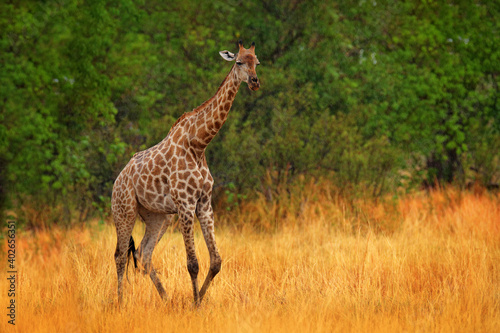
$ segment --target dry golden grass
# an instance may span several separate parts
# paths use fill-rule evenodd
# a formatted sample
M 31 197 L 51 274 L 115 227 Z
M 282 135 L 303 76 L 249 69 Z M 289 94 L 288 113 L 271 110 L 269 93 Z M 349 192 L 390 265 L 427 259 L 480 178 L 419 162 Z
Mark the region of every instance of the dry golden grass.
M 169 231 L 157 246 L 153 260 L 169 295 L 168 303 L 163 304 L 148 276 L 129 270 L 129 282 L 124 284 L 124 305 L 120 308 L 116 306 L 116 276 L 114 263 L 115 233 L 112 224 L 102 225 L 97 224 L 69 230 L 55 229 L 34 234 L 17 232 L 18 290 L 16 328 L 19 332 L 199 332 L 342 332 L 346 331 L 377 332 L 427 331 L 500 332 L 500 196 L 485 193 L 459 192 L 452 189 L 408 195 L 396 200 L 378 201 L 346 200 L 339 197 L 325 184 L 309 184 L 301 193 L 273 205 L 261 199 L 241 205 L 237 211 L 218 216 L 221 222 L 215 233 L 224 263 L 199 310 L 193 308 L 190 282 L 181 235 L 174 230 Z M 207 272 L 209 261 L 201 233 L 196 231 L 201 280 Z M 138 221 L 133 236 L 139 242 L 145 228 Z M 0 332 L 13 331 L 3 314 Z M 4 309 L 8 302 L 6 292 L 2 292 L 0 303 Z M 7 280 L 1 277 L 1 290 L 7 290 Z

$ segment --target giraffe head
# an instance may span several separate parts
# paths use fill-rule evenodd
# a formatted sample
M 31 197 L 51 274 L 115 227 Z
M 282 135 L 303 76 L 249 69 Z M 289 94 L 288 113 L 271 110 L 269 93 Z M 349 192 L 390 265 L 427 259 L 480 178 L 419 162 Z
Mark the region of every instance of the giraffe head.
M 240 82 L 245 81 L 248 85 L 251 90 L 259 90 L 260 84 L 256 71 L 256 66 L 260 64 L 259 60 L 255 54 L 255 44 L 253 41 L 249 49 L 245 49 L 241 40 L 238 43 L 239 50 L 236 55 L 228 51 L 223 51 L 219 52 L 224 59 L 228 61 L 236 61 L 235 68 L 235 73 Z

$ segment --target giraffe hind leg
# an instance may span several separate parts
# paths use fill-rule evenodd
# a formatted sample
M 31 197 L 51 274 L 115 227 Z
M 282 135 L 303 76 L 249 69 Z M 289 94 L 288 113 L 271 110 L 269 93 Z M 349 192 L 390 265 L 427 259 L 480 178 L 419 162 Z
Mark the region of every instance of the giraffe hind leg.
M 149 212 L 145 208 L 141 207 L 139 213 L 146 225 L 146 229 L 144 237 L 139 247 L 137 256 L 141 264 L 144 268 L 144 272 L 149 275 L 159 294 L 162 299 L 167 299 L 167 294 L 152 264 L 152 255 L 155 247 L 166 231 L 172 220 L 172 216 L 168 215 Z
M 117 214 L 113 214 L 117 233 L 117 243 L 116 250 L 114 255 L 116 264 L 118 283 L 118 299 L 120 303 L 123 297 L 123 293 L 122 289 L 123 283 L 123 276 L 125 272 L 127 263 L 127 259 L 129 255 L 130 244 L 130 240 L 132 232 L 133 227 L 135 223 L 136 215 L 136 209 L 132 209 L 129 213 L 124 216 Z

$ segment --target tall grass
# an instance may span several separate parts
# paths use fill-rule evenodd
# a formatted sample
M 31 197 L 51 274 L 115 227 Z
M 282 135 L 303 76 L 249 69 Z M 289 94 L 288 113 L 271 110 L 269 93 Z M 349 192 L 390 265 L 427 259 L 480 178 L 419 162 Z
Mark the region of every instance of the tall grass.
M 114 263 L 115 233 L 112 224 L 97 224 L 68 230 L 55 229 L 34 234 L 18 232 L 17 259 L 19 274 L 16 329 L 20 332 L 153 332 L 157 331 L 178 332 L 323 332 L 366 331 L 374 332 L 429 331 L 493 332 L 500 330 L 500 196 L 486 193 L 460 192 L 450 188 L 379 201 L 341 198 L 328 184 L 310 184 L 271 203 L 262 198 L 242 203 L 230 212 L 216 215 L 219 222 L 216 235 L 223 262 L 222 268 L 199 309 L 194 309 L 182 238 L 175 228 L 170 229 L 157 246 L 153 260 L 169 295 L 166 305 L 161 301 L 149 277 L 130 269 L 124 288 L 124 303 L 121 308 L 116 305 L 116 273 Z M 209 259 L 201 234 L 197 229 L 196 236 L 201 281 L 208 269 Z M 138 221 L 133 236 L 140 241 L 145 227 Z M 13 331 L 3 315 L 0 327 L 2 332 Z M 8 305 L 6 292 L 2 292 L 0 306 Z M 1 277 L 1 290 L 7 290 L 7 280 Z

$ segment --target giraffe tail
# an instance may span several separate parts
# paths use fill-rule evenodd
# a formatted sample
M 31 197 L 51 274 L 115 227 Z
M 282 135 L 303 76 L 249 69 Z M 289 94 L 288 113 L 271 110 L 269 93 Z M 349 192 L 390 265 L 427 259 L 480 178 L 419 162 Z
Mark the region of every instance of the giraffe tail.
M 135 247 L 135 243 L 133 237 L 131 236 L 130 238 L 128 252 L 127 257 L 127 268 L 130 260 L 130 256 L 132 256 L 134 263 L 135 268 L 137 268 L 137 259 L 135 255 L 136 251 Z
M 128 251 L 127 256 L 127 260 L 126 277 L 129 284 L 130 282 L 128 278 L 128 267 L 130 260 L 130 256 L 132 256 L 134 263 L 135 268 L 137 268 L 137 260 L 135 254 L 136 250 L 135 247 L 135 243 L 132 236 L 130 238 Z

